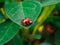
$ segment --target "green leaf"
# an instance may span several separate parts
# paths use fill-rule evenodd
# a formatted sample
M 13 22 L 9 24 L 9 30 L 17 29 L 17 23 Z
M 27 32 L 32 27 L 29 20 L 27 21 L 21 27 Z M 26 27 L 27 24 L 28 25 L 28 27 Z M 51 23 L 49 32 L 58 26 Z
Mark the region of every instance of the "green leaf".
M 55 24 L 56 28 L 59 29 L 60 29 L 60 22 L 58 21 L 56 21 Z
M 4 22 L 5 22 L 5 18 L 0 10 L 0 24 Z
M 56 28 L 55 38 L 56 42 L 57 45 L 60 45 L 60 21 L 56 20 L 58 21 L 55 21 L 55 25 L 54 25 Z
M 47 6 L 56 4 L 60 3 L 60 0 L 41 0 L 42 6 Z
M 55 36 L 56 44 L 59 45 L 60 45 L 60 30 L 59 28 L 56 32 Z
M 7 42 L 13 38 L 19 30 L 20 27 L 16 24 L 8 20 L 9 21 L 7 21 L 4 23 L 0 24 L 0 44 L 3 44 Z
M 12 40 L 5 44 L 8 45 L 23 45 L 23 44 L 22 40 L 18 34 L 12 39 Z
M 0 0 L 0 2 L 10 2 L 14 0 L 12 0 Z
M 21 23 L 21 21 L 25 18 L 29 18 L 34 22 L 32 24 L 36 21 L 40 13 L 42 8 L 40 3 L 36 1 L 24 1 L 22 2 L 14 3 L 10 3 L 5 6 L 5 10 L 7 14 L 7 15 L 12 21 L 21 26 L 22 26 Z M 29 26 L 28 25 L 28 27 L 29 27 Z
M 57 3 L 57 8 L 60 12 L 60 3 L 58 5 Z
M 37 39 L 41 39 L 41 35 L 40 34 L 36 34 L 34 35 L 30 35 L 34 38 Z
M 5 0 L 0 0 L 0 2 L 5 2 Z
M 52 45 L 52 44 L 48 42 L 44 42 L 39 45 Z
M 25 1 L 38 1 L 36 0 L 22 0 Z

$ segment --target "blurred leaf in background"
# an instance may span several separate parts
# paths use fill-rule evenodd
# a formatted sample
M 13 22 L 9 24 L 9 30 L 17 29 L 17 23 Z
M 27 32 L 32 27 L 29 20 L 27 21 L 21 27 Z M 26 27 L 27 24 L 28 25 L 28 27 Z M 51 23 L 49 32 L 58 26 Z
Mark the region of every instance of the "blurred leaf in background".
M 14 37 L 19 30 L 20 27 L 16 24 L 9 20 L 8 20 L 4 23 L 0 24 L 0 44 L 2 44 L 6 43 Z
M 18 34 L 7 43 L 4 45 L 23 45 L 23 43 L 21 37 L 20 38 L 19 34 Z

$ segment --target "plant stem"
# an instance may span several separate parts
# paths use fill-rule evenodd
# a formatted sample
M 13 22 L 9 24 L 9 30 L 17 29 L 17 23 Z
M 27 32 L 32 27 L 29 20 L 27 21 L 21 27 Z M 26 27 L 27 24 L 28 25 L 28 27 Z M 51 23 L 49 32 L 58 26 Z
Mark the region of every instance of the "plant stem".
M 8 18 L 4 9 L 5 8 L 2 8 L 0 9 L 2 13 L 5 17 L 7 20 Z
M 36 32 L 38 28 L 48 17 L 48 15 L 49 17 L 51 13 L 54 9 L 56 5 L 52 5 L 52 6 L 45 7 L 41 15 L 42 16 L 38 16 L 40 17 L 37 19 L 38 24 L 35 26 L 33 33 L 32 31 L 33 36 Z

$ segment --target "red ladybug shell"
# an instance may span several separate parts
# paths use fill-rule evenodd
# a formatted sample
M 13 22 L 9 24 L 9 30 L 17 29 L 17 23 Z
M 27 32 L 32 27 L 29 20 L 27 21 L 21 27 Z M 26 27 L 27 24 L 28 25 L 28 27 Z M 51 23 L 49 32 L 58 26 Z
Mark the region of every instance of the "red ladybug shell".
M 54 34 L 55 32 L 55 31 L 51 26 L 47 25 L 46 28 L 49 34 Z
M 22 25 L 27 26 L 31 24 L 33 22 L 28 18 L 26 18 L 22 20 L 21 23 Z

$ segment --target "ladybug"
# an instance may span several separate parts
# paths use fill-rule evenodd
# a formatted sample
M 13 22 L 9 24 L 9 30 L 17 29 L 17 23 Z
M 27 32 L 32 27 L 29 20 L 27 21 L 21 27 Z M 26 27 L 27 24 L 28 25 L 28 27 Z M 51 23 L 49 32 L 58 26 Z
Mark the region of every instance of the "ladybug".
M 47 24 L 46 29 L 49 34 L 54 34 L 55 32 L 55 31 L 49 24 L 48 26 Z
M 25 26 L 30 26 L 28 25 L 32 24 L 32 21 L 28 18 L 26 18 L 22 20 L 21 23 L 21 24 Z

